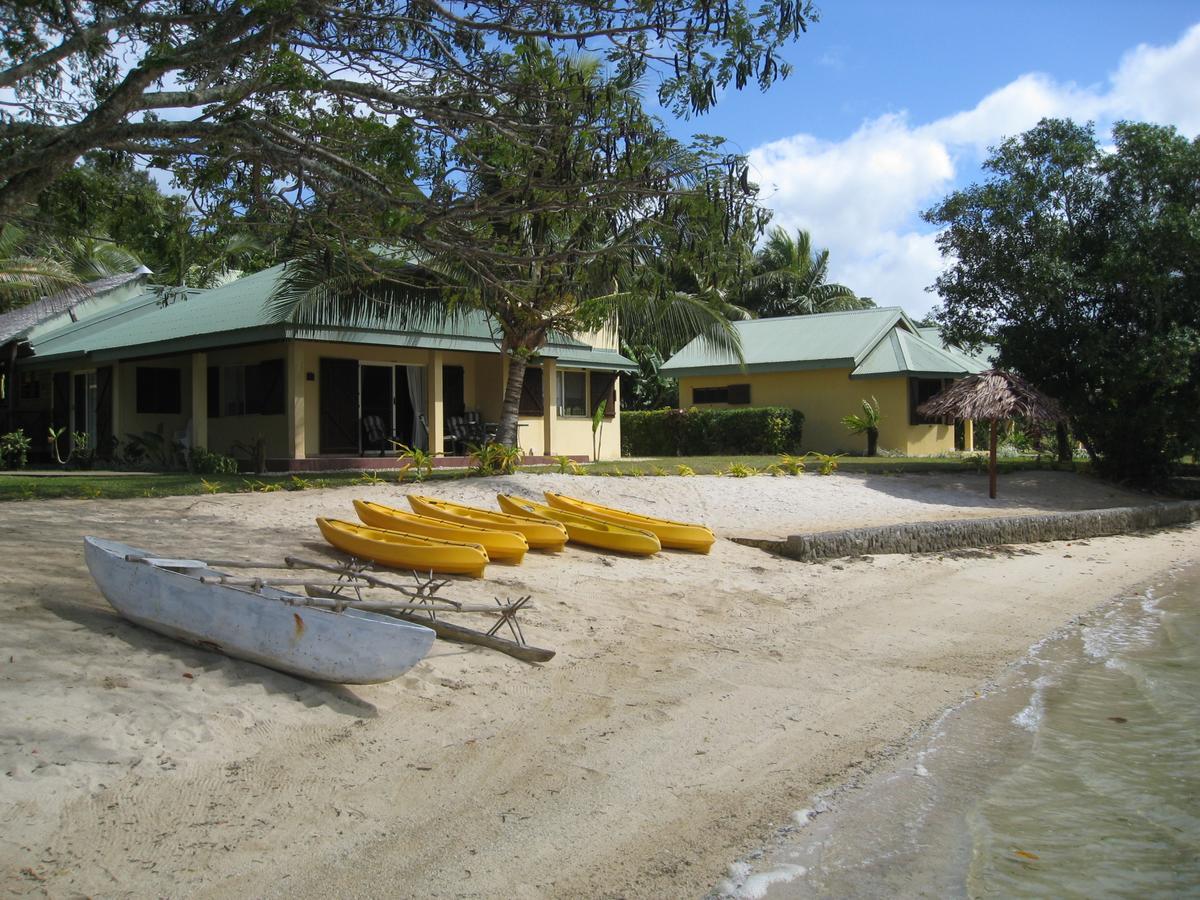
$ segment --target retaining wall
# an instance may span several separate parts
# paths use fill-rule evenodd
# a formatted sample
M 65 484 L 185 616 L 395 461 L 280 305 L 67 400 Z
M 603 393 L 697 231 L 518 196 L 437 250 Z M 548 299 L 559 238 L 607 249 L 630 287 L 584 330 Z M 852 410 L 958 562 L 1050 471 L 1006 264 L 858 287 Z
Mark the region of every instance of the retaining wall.
M 757 546 L 784 556 L 804 561 L 873 554 L 922 553 L 1013 544 L 1092 538 L 1187 524 L 1200 519 L 1200 501 L 1181 501 L 1134 507 L 1124 507 L 1040 515 L 921 522 L 793 535 L 784 540 L 734 539 L 740 543 Z

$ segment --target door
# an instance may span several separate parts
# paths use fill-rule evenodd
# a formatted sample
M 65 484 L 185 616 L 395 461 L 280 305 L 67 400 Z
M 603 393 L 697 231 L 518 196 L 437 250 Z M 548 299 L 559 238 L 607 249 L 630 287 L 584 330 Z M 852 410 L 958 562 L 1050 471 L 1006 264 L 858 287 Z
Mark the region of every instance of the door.
M 321 358 L 319 368 L 319 453 L 326 454 L 358 455 L 360 451 L 359 444 L 359 365 L 357 360 L 329 358 Z
M 71 418 L 71 430 L 73 434 L 82 434 L 87 436 L 87 448 L 97 449 L 97 418 L 96 414 L 97 398 L 97 386 L 96 373 L 92 371 L 75 373 L 72 379 Z
M 394 435 L 393 367 L 389 365 L 367 364 L 360 364 L 361 447 L 365 450 L 387 452 L 393 448 L 388 439 Z

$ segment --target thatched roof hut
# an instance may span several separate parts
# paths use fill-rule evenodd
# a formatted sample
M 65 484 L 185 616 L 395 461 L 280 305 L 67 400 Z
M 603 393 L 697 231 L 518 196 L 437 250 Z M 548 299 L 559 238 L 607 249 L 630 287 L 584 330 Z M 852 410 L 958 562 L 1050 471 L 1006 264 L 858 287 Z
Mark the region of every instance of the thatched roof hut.
M 1056 422 L 1064 419 L 1065 415 L 1057 402 L 1043 394 L 1026 381 L 1013 373 L 992 369 L 957 380 L 949 387 L 920 406 L 918 412 L 921 416 L 936 417 L 952 416 L 956 418 L 976 420 L 997 420 L 1020 419 L 1044 422 Z
M 1067 417 L 1057 402 L 1043 394 L 1022 378 L 1012 373 L 993 369 L 961 379 L 917 408 L 919 415 L 931 417 L 950 417 L 975 420 L 991 420 L 989 464 L 989 496 L 994 499 L 996 494 L 997 421 L 1015 419 L 1045 422 L 1057 422 Z

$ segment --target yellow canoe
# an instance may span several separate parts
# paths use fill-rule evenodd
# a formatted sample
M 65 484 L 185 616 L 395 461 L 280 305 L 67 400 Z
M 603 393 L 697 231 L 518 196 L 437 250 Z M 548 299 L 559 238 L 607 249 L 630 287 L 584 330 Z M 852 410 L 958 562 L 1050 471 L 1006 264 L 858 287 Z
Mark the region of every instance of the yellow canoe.
M 529 548 L 529 544 L 521 533 L 514 531 L 501 531 L 475 526 L 471 526 L 409 512 L 369 501 L 354 499 L 353 504 L 361 521 L 368 526 L 442 540 L 479 544 L 484 547 L 490 560 L 520 562 Z
M 550 505 L 557 509 L 588 515 L 606 522 L 649 531 L 657 536 L 663 547 L 686 550 L 707 554 L 716 540 L 714 533 L 705 525 L 686 523 L 652 517 L 604 506 L 568 496 L 545 491 L 546 498 Z
M 571 541 L 608 550 L 637 555 L 652 555 L 661 549 L 660 541 L 655 535 L 647 531 L 605 522 L 591 516 L 555 508 L 522 498 L 499 493 L 498 502 L 503 510 L 518 515 L 540 516 L 560 523 L 564 526 Z
M 504 531 L 516 531 L 524 536 L 530 548 L 558 551 L 563 548 L 567 540 L 567 531 L 561 524 L 541 518 L 524 515 L 510 515 L 492 510 L 482 509 L 438 499 L 409 494 L 408 498 L 413 510 L 418 514 L 473 527 Z
M 387 566 L 421 572 L 430 571 L 452 574 L 462 574 L 481 577 L 489 560 L 486 550 L 479 544 L 453 542 L 428 538 L 336 520 L 318 517 L 316 521 L 325 539 L 335 547 L 354 556 L 372 560 Z

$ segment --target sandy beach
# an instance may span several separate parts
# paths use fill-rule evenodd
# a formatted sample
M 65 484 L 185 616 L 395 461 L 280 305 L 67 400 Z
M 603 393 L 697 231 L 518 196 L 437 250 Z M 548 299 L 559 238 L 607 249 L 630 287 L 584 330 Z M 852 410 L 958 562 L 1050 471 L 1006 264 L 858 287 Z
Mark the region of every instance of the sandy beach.
M 276 559 L 290 551 L 323 552 L 313 516 L 353 517 L 353 496 L 403 506 L 408 486 L 387 485 L 317 491 L 116 501 L 53 501 L 5 504 L 0 537 L 0 881 L 12 896 L 698 897 L 713 889 L 735 858 L 758 845 L 812 795 L 886 761 L 923 722 L 986 685 L 1038 640 L 1112 596 L 1131 591 L 1173 563 L 1200 560 L 1200 529 L 939 555 L 885 556 L 804 565 L 721 539 L 708 557 L 675 552 L 638 560 L 572 547 L 558 557 L 531 553 L 522 566 L 491 565 L 484 581 L 458 581 L 444 593 L 466 601 L 532 594 L 534 607 L 522 619 L 529 641 L 559 654 L 542 667 L 443 641 L 410 673 L 388 684 L 355 688 L 314 684 L 181 644 L 126 623 L 104 602 L 83 565 L 81 537 L 97 533 L 169 555 Z M 765 536 L 888 523 L 1134 505 L 1155 500 L 1064 472 L 1005 475 L 997 502 L 987 500 L 984 475 L 807 475 L 797 478 L 602 478 L 530 475 L 437 484 L 410 489 L 491 507 L 497 490 L 536 496 L 548 489 L 711 525 L 720 537 Z

